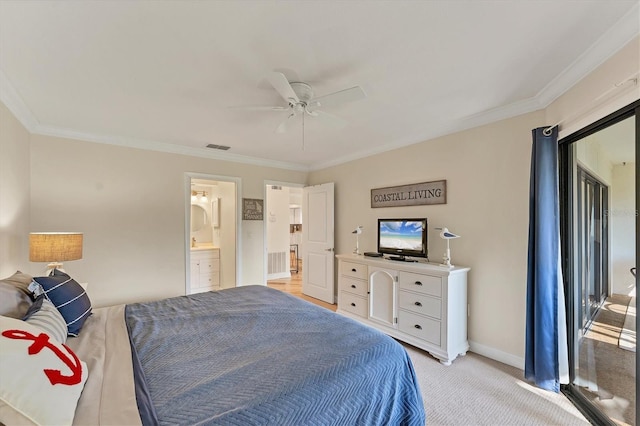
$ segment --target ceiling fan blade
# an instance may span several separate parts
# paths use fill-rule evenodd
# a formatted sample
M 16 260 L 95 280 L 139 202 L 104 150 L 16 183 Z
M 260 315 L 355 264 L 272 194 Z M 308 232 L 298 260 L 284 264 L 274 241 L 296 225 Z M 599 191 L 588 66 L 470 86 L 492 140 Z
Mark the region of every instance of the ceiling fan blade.
M 227 108 L 232 109 L 246 110 L 255 111 L 284 111 L 289 109 L 291 107 L 277 106 L 230 106 Z
M 296 116 L 295 112 L 290 113 L 287 118 L 279 124 L 275 131 L 275 132 L 280 134 L 288 132 L 287 131 L 287 129 L 291 122 L 295 120 L 292 119 Z
M 347 125 L 347 121 L 341 118 L 331 114 L 321 111 L 308 111 L 309 115 L 320 121 L 322 125 L 335 128 L 337 129 L 345 127 Z
M 351 88 L 346 89 L 326 95 L 313 99 L 309 102 L 309 106 L 317 107 L 320 106 L 322 107 L 338 105 L 339 104 L 359 100 L 365 98 L 366 94 L 360 86 L 356 86 Z
M 272 72 L 268 77 L 269 81 L 278 92 L 287 102 L 287 103 L 291 103 L 292 98 L 296 103 L 299 102 L 299 98 L 289 83 L 285 75 L 279 72 Z

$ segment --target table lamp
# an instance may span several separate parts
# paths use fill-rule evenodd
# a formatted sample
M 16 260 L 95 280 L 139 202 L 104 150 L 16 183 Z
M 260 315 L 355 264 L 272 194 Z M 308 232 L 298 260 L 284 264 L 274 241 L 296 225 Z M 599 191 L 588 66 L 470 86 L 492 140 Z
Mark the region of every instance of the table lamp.
M 445 227 L 441 228 L 435 228 L 441 230 L 440 235 L 442 239 L 446 240 L 447 244 L 446 251 L 443 256 L 443 263 L 440 265 L 450 268 L 455 267 L 451 263 L 450 252 L 450 248 L 449 241 L 455 238 L 459 238 L 460 236 L 452 233 Z
M 83 234 L 72 232 L 45 232 L 41 233 L 30 233 L 29 238 L 29 260 L 33 262 L 50 262 L 47 267 L 46 275 L 52 274 L 55 269 L 63 271 L 61 262 L 82 259 L 83 245 Z

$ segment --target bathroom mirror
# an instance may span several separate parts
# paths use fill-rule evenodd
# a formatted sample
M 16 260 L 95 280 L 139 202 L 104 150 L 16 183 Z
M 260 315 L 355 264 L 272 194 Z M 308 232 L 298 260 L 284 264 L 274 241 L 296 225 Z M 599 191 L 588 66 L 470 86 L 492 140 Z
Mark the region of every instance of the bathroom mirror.
M 193 232 L 198 231 L 204 228 L 207 224 L 207 214 L 206 210 L 202 207 L 198 205 L 192 204 L 191 207 L 191 231 Z

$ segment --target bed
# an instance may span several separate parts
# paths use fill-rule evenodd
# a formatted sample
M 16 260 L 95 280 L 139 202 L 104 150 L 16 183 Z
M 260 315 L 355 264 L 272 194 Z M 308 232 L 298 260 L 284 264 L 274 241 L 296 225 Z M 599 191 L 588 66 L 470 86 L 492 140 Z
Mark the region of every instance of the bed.
M 67 345 L 86 366 L 88 373 L 75 408 L 73 424 L 123 424 L 326 425 L 425 425 L 425 413 L 413 366 L 404 348 L 392 339 L 373 329 L 290 295 L 262 286 L 248 286 L 150 302 L 93 309 L 77 338 L 68 338 Z M 0 408 L 0 421 L 6 409 Z

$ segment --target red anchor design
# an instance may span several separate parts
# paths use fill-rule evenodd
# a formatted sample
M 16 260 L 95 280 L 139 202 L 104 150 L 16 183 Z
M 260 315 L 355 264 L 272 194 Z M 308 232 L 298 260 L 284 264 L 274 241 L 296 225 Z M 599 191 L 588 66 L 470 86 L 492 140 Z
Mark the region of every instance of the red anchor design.
M 61 344 L 73 358 L 69 357 L 56 346 L 49 342 L 49 336 L 43 333 L 36 336 L 26 331 L 20 330 L 7 330 L 2 332 L 2 336 L 12 339 L 21 340 L 29 340 L 35 342 L 28 347 L 28 354 L 33 355 L 37 354 L 45 347 L 49 349 L 69 367 L 72 373 L 68 376 L 62 374 L 60 370 L 48 369 L 43 370 L 52 385 L 60 384 L 69 385 L 75 385 L 81 382 L 82 376 L 82 366 L 80 361 L 73 351 L 64 344 Z

